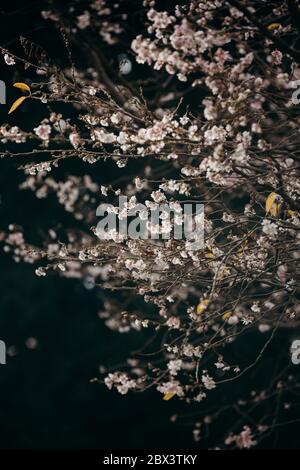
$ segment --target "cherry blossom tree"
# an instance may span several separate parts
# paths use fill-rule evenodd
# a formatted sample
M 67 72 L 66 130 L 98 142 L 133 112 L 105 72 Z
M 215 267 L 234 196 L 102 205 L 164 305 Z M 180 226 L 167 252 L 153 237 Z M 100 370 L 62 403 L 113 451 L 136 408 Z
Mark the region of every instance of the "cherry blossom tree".
M 121 332 L 146 330 L 148 341 L 121 366 L 112 370 L 103 369 L 103 375 L 94 379 L 123 394 L 143 392 L 153 387 L 164 401 L 186 401 L 195 411 L 193 434 L 198 443 L 227 409 L 236 414 L 232 427 L 215 447 L 251 448 L 287 421 L 272 409 L 268 414 L 259 414 L 261 405 L 285 395 L 288 409 L 299 382 L 287 348 L 284 366 L 269 376 L 268 384 L 260 390 L 253 384 L 251 394 L 231 399 L 233 389 L 243 377 L 259 368 L 269 347 L 282 330 L 295 332 L 299 326 L 299 263 L 300 195 L 299 170 L 300 148 L 298 103 L 294 99 L 300 78 L 299 1 L 226 0 L 163 2 L 151 0 L 115 3 L 107 0 L 81 1 L 63 2 L 50 1 L 40 15 L 56 29 L 63 43 L 65 58 L 50 57 L 41 47 L 22 37 L 23 55 L 2 48 L 3 59 L 8 66 L 16 69 L 19 79 L 15 84 L 22 96 L 7 109 L 16 121 L 22 106 L 29 113 L 34 100 L 45 117 L 30 131 L 19 125 L 4 124 L 0 127 L 1 157 L 17 159 L 25 177 L 19 189 L 33 191 L 39 199 L 54 197 L 74 219 L 74 227 L 49 227 L 48 236 L 38 244 L 31 243 L 22 228 L 12 225 L 0 235 L 5 249 L 16 260 L 34 264 L 35 274 L 42 277 L 56 273 L 60 276 L 76 278 L 105 291 L 105 300 L 99 313 L 108 328 Z M 162 228 L 148 223 L 149 238 L 123 238 L 117 230 L 108 230 L 105 235 L 97 229 L 97 206 L 110 203 L 119 220 L 141 204 L 145 207 L 144 216 L 164 202 L 175 213 L 169 222 L 161 215 Z M 204 245 L 195 251 L 188 240 L 174 238 L 173 233 L 185 203 L 204 205 Z M 253 334 L 261 335 L 263 342 L 250 362 L 235 360 L 232 350 L 239 341 L 250 342 Z M 205 402 L 222 386 L 228 398 L 225 405 L 214 404 L 214 410 L 206 413 Z M 118 196 L 126 196 L 128 201 L 122 212 L 118 205 Z M 80 162 L 81 174 L 71 174 L 75 159 Z M 68 176 L 58 178 L 60 165 L 66 169 Z M 112 177 L 104 178 L 109 167 Z

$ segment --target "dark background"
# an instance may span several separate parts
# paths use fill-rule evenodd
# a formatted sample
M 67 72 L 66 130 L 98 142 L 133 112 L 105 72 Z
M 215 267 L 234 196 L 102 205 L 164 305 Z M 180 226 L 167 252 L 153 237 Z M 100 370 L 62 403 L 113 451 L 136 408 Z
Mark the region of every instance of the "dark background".
M 128 351 L 143 345 L 143 337 L 137 333 L 121 335 L 108 330 L 96 314 L 101 309 L 101 292 L 86 290 L 81 282 L 54 277 L 38 278 L 32 266 L 14 263 L 10 256 L 0 251 L 0 337 L 14 354 L 7 357 L 7 365 L 0 366 L 0 449 L 79 448 L 83 449 L 146 448 L 166 448 L 181 449 L 193 447 L 192 424 L 197 414 L 205 412 L 205 407 L 225 403 L 228 397 L 248 393 L 251 388 L 264 384 L 266 376 L 274 367 L 274 375 L 282 363 L 289 362 L 288 349 L 292 336 L 290 332 L 283 332 L 279 339 L 273 343 L 266 353 L 263 364 L 251 371 L 239 385 L 229 386 L 213 393 L 209 403 L 192 409 L 176 400 L 163 403 L 161 394 L 151 390 L 141 394 L 130 394 L 124 397 L 98 384 L 91 384 L 90 379 L 97 376 L 99 364 L 113 365 L 125 359 Z M 21 160 L 5 159 L 0 161 L 0 228 L 5 230 L 10 223 L 20 223 L 29 235 L 42 234 L 45 227 L 58 222 L 65 223 L 64 212 L 50 202 L 37 200 L 30 192 L 20 192 L 17 188 L 23 173 L 16 169 Z M 18 36 L 22 34 L 39 43 L 59 57 L 61 46 L 49 24 L 40 19 L 40 11 L 47 6 L 41 1 L 31 2 L 27 0 L 22 2 L 0 2 L 0 45 L 18 51 Z M 1 78 L 6 82 L 8 91 L 7 106 L 0 105 L 0 125 L 5 122 L 27 128 L 36 126 L 41 118 L 39 104 L 33 103 L 29 111 L 26 103 L 17 113 L 7 116 L 8 106 L 19 94 L 9 86 L 15 81 L 26 81 L 30 72 L 22 71 L 16 67 L 7 67 L 0 56 Z M 263 445 L 268 447 L 299 448 L 299 427 L 297 423 L 288 427 L 279 428 Z M 238 359 L 248 361 L 265 339 L 256 334 L 234 346 Z M 215 433 L 201 447 L 213 447 L 233 423 L 230 411 L 221 421 Z M 170 424 L 169 417 L 178 412 L 186 414 L 185 419 L 178 424 Z M 289 416 L 282 420 L 299 418 L 298 396 Z M 38 339 L 37 349 L 29 349 L 25 343 L 30 336 Z M 87 172 L 85 167 L 75 166 L 72 161 L 72 172 Z M 270 401 L 266 405 L 266 412 L 277 404 Z M 107 174 L 103 175 L 103 182 L 108 179 L 110 170 L 107 166 Z M 96 164 L 91 171 L 98 172 Z

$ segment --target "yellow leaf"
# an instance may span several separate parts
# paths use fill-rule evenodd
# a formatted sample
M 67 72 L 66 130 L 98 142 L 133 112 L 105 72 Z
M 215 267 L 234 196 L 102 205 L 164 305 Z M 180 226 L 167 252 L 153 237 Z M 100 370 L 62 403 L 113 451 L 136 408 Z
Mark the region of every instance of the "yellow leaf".
M 222 315 L 222 319 L 225 320 L 227 320 L 232 314 L 232 312 L 231 311 L 227 311 Z
M 165 392 L 165 396 L 164 394 L 163 400 L 167 401 L 173 398 L 176 394 L 177 393 L 171 392 L 167 392 L 166 394 Z
M 274 192 L 270 193 L 266 201 L 265 208 L 266 212 L 266 216 L 269 212 L 273 217 L 278 217 L 282 206 L 282 204 L 280 196 L 278 195 Z
M 270 23 L 272 24 L 268 25 L 267 29 L 270 31 L 272 31 L 281 27 L 281 24 L 279 23 Z
M 208 248 L 208 251 L 205 255 L 206 258 L 214 258 L 214 253 L 213 255 L 212 247 L 210 246 L 206 247 Z
M 281 209 L 282 204 L 280 203 L 276 204 L 273 204 L 273 205 L 270 210 L 270 214 L 274 217 L 278 217 Z
M 265 207 L 266 214 L 268 214 L 270 212 L 273 205 L 276 200 L 277 196 L 278 195 L 274 192 L 271 192 L 266 200 Z
M 18 83 L 14 83 L 13 86 L 22 90 L 23 91 L 28 91 L 30 94 L 31 90 L 30 88 L 27 84 L 20 82 L 16 82 Z
M 287 215 L 291 217 L 295 215 L 296 215 L 296 211 L 290 210 L 288 210 L 287 213 Z
M 9 114 L 15 111 L 22 103 L 26 98 L 27 100 L 27 96 L 23 96 L 19 98 L 18 98 L 12 105 L 8 113 Z
M 196 311 L 198 315 L 202 314 L 206 309 L 209 303 L 209 300 L 207 299 L 203 300 L 197 305 Z

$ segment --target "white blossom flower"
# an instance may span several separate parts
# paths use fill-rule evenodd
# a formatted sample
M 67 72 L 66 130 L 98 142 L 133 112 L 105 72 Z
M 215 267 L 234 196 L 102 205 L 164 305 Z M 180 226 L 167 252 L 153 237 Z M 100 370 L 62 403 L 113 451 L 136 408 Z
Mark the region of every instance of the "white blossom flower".
M 210 390 L 216 388 L 216 386 L 215 382 L 212 377 L 207 374 L 203 374 L 201 380 L 207 390 Z
M 182 360 L 180 359 L 176 359 L 178 360 L 173 360 L 169 361 L 168 366 L 169 371 L 171 375 L 175 376 L 180 370 L 182 366 Z
M 7 65 L 14 65 L 16 63 L 13 57 L 8 54 L 4 54 L 4 60 Z
M 48 141 L 51 133 L 51 126 L 48 124 L 40 124 L 38 127 L 34 128 L 34 131 L 39 138 L 44 141 Z
M 271 238 L 273 238 L 277 236 L 278 232 L 278 228 L 276 224 L 272 222 L 268 219 L 264 219 L 262 222 L 262 229 L 263 233 L 264 233 Z
M 40 267 L 35 270 L 35 274 L 40 277 L 45 276 L 46 276 L 46 272 L 44 268 Z
M 194 397 L 194 400 L 197 402 L 204 401 L 202 400 L 206 398 L 206 393 L 202 392 L 199 393 L 199 394 Z
M 172 316 L 168 318 L 165 324 L 170 328 L 173 329 L 179 329 L 180 327 L 180 319 L 181 318 Z
M 86 10 L 85 12 L 77 17 L 77 24 L 80 30 L 81 29 L 86 29 L 90 24 L 90 12 Z
M 72 132 L 71 134 L 70 132 L 69 138 L 70 142 L 75 149 L 77 149 L 79 146 L 81 142 L 80 135 L 76 132 Z

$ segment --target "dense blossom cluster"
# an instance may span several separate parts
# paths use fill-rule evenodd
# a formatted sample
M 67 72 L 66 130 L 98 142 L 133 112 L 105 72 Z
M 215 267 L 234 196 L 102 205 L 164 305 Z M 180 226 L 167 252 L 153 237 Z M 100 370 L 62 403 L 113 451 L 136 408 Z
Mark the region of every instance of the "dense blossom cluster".
M 25 176 L 21 189 L 33 190 L 39 199 L 55 194 L 60 205 L 82 223 L 82 230 L 59 231 L 50 226 L 47 240 L 39 247 L 28 243 L 22 229 L 13 225 L 1 235 L 5 251 L 11 253 L 16 261 L 38 262 L 35 273 L 42 278 L 54 270 L 61 276 L 78 278 L 105 291 L 106 299 L 99 314 L 108 327 L 121 333 L 146 329 L 148 334 L 160 338 L 160 345 L 150 355 L 131 357 L 120 371 L 104 371 L 102 379 L 109 389 L 115 388 L 122 394 L 154 388 L 166 399 L 202 402 L 225 382 L 235 382 L 262 357 L 264 349 L 257 351 L 257 359 L 247 365 L 236 364 L 229 348 L 240 336 L 253 331 L 266 336 L 266 346 L 280 328 L 299 326 L 300 306 L 298 300 L 300 242 L 299 116 L 291 98 L 300 70 L 299 51 L 289 46 L 298 37 L 287 2 L 232 1 L 216 0 L 201 2 L 192 0 L 164 8 L 156 1 L 138 2 L 143 15 L 140 30 L 130 43 L 129 57 L 135 56 L 137 70 L 143 66 L 149 79 L 125 78 L 118 74 L 113 84 L 106 67 L 118 67 L 116 61 L 107 64 L 91 32 L 112 48 L 124 42 L 128 17 L 122 6 L 103 0 L 95 0 L 81 10 L 79 2 L 70 2 L 69 15 L 54 8 L 43 11 L 44 19 L 63 26 L 70 37 L 67 49 L 94 45 L 88 67 L 68 66 L 63 69 L 42 63 L 32 64 L 41 79 L 32 90 L 30 99 L 39 100 L 46 116 L 30 131 L 21 130 L 21 126 L 2 125 L 0 129 L 2 148 L 10 142 L 28 146 L 21 153 L 28 159 L 22 166 Z M 116 230 L 107 231 L 105 240 L 97 230 L 96 208 L 100 203 L 109 202 L 120 221 L 124 215 L 116 205 L 120 194 L 128 197 L 125 215 L 142 203 L 146 209 L 142 218 L 161 203 L 167 203 L 175 214 L 169 223 L 161 213 L 162 229 L 150 225 L 149 232 L 170 234 L 167 240 L 123 239 Z M 181 208 L 185 202 L 204 204 L 204 248 L 195 251 L 188 240 L 172 238 L 174 226 L 180 220 Z M 251 448 L 275 425 L 273 420 L 250 427 L 250 420 L 226 436 L 220 447 Z M 63 160 L 80 159 L 88 168 L 84 176 L 69 175 L 61 181 L 55 173 Z M 256 392 L 247 400 L 234 405 L 251 407 L 268 399 L 275 392 L 270 389 Z M 99 182 L 97 172 L 109 159 L 118 177 Z M 294 379 L 290 375 L 271 384 L 277 390 L 290 389 Z M 203 427 L 215 420 L 212 415 L 195 425 L 194 439 L 200 441 Z M 3 49 L 5 64 L 14 65 L 20 58 Z M 56 103 L 64 103 L 64 111 L 53 111 L 47 115 L 47 103 L 55 110 Z M 268 3 L 263 11 L 256 15 L 261 3 Z M 13 155 L 10 150 L 2 150 L 2 156 Z

